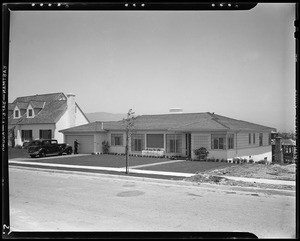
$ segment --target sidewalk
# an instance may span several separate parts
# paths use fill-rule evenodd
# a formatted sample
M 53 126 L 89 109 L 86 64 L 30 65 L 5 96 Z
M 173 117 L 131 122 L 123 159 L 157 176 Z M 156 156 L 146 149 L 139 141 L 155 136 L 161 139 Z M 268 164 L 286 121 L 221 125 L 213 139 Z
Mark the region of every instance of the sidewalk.
M 26 163 L 16 160 L 11 160 L 10 159 L 9 164 L 15 164 L 29 166 L 53 167 L 64 168 L 80 169 L 87 170 L 94 170 L 120 172 L 125 173 L 125 167 L 120 168 L 106 167 L 89 166 L 77 165 L 62 164 L 52 163 L 48 163 L 26 162 Z M 278 180 L 268 179 L 248 178 L 244 177 L 222 176 L 216 175 L 216 176 L 225 178 L 237 181 L 249 182 L 254 183 L 261 183 L 279 185 L 286 185 L 295 186 L 296 182 L 294 181 Z M 158 175 L 178 177 L 184 177 L 182 178 L 190 177 L 196 175 L 193 173 L 167 172 L 163 171 L 159 171 L 143 170 L 131 168 L 129 166 L 129 172 L 132 173 L 137 174 Z

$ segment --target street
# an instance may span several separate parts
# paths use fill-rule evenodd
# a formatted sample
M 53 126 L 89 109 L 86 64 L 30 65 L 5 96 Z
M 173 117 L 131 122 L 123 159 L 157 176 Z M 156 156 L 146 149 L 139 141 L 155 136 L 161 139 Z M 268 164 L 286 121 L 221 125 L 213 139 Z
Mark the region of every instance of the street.
M 296 205 L 295 196 L 273 195 L 261 193 L 232 191 L 188 185 L 179 185 L 161 181 L 157 182 L 131 178 L 119 178 L 112 175 L 90 174 L 81 174 L 47 171 L 30 170 L 17 167 L 10 167 L 9 171 L 10 189 L 10 221 L 11 231 L 193 231 L 197 232 L 211 231 L 250 232 L 261 238 L 295 238 Z

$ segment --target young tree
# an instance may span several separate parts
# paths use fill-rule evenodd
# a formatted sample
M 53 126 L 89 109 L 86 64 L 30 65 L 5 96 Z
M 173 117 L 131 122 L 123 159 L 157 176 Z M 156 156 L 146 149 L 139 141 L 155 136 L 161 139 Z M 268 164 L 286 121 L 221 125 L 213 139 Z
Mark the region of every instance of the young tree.
M 127 118 L 124 118 L 123 120 L 123 124 L 125 129 L 126 137 L 125 155 L 126 157 L 126 174 L 130 173 L 129 172 L 129 139 L 131 135 L 134 128 L 134 124 L 136 117 L 134 116 L 134 112 L 132 112 L 132 109 L 130 109 L 127 114 Z

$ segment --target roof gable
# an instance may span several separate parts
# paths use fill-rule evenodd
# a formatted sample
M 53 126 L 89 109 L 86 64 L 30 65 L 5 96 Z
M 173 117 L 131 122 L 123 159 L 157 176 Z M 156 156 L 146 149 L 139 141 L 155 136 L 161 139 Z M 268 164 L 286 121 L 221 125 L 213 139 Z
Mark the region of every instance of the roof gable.
M 8 120 L 9 124 L 31 124 L 52 123 L 56 123 L 57 119 L 66 111 L 67 107 L 67 103 L 66 96 L 62 93 L 53 93 L 55 94 L 35 95 L 34 96 L 18 97 L 10 106 L 11 109 L 14 106 L 18 106 L 18 108 L 27 109 L 30 104 L 35 110 L 34 114 L 36 115 L 32 118 L 28 118 L 27 111 L 21 118 L 15 119 L 11 115 Z

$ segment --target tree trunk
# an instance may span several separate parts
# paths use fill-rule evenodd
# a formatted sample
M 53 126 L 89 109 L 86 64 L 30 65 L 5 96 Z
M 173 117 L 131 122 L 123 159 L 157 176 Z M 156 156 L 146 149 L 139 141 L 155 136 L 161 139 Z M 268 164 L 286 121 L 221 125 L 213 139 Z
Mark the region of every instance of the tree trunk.
M 125 149 L 126 161 L 126 174 L 130 173 L 129 172 L 128 163 L 129 158 L 128 147 L 128 131 L 126 131 L 126 145 Z

